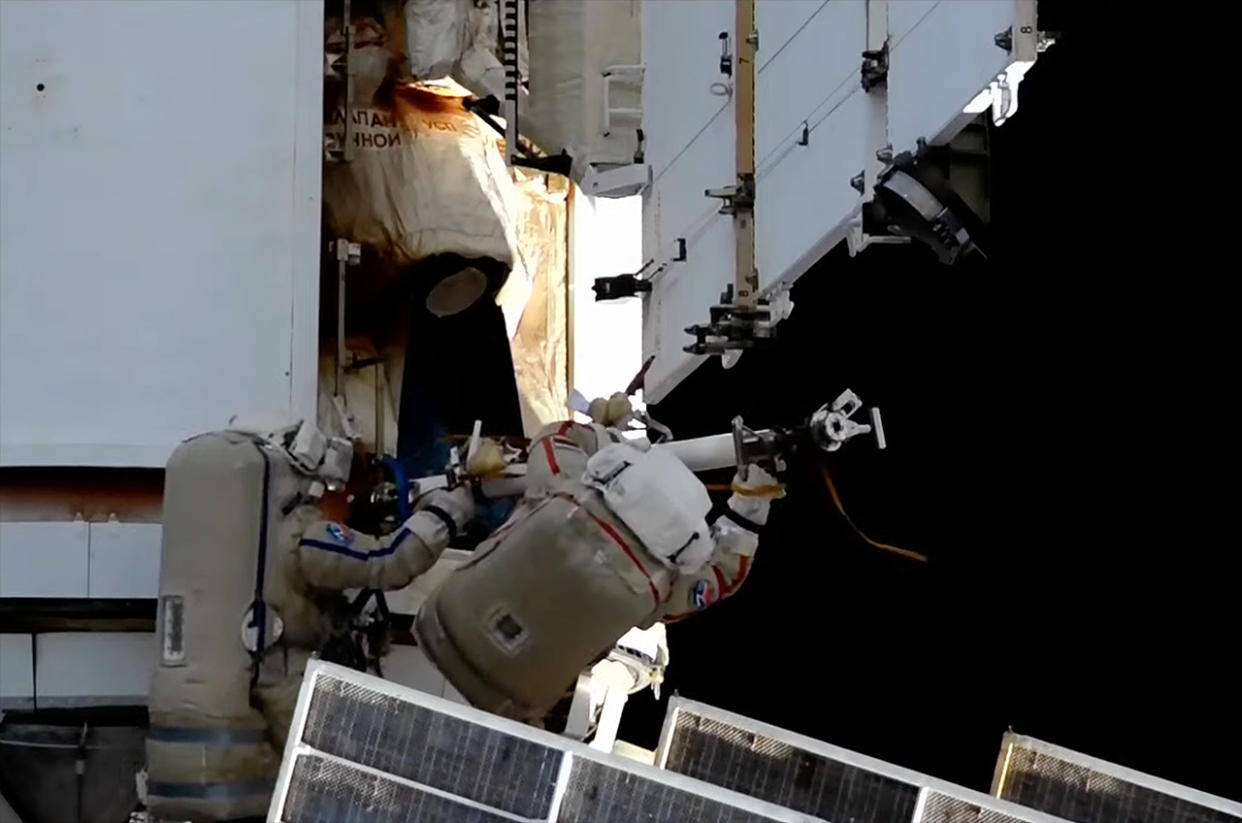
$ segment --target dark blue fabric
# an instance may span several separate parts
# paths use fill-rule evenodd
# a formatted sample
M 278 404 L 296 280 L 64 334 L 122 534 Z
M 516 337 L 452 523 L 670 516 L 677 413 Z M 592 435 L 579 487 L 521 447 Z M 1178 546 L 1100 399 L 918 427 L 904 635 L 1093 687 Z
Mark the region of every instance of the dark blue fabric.
M 367 552 L 358 551 L 342 545 L 313 539 L 303 539 L 299 542 L 299 546 L 304 546 L 342 555 L 365 561 L 393 554 L 401 542 L 412 533 L 403 528 L 397 534 L 391 544 L 386 547 Z

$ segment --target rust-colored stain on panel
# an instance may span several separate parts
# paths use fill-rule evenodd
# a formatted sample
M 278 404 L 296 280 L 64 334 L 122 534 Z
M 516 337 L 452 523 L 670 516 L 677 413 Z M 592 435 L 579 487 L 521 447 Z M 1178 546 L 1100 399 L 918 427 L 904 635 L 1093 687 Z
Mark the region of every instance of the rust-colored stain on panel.
M 161 521 L 164 474 L 163 469 L 50 468 L 0 468 L 0 521 L 62 521 L 75 519 L 79 514 L 87 521 L 106 522 L 112 515 L 124 522 L 151 523 Z

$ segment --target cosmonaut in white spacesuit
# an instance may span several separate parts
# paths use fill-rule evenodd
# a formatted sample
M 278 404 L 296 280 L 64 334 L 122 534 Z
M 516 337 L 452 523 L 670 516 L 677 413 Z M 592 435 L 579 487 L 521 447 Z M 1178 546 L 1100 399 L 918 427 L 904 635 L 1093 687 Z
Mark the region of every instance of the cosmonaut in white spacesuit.
M 344 592 L 353 589 L 398 590 L 431 567 L 475 511 L 469 486 L 431 492 L 418 500 L 414 514 L 395 532 L 379 539 L 322 519 L 313 494 L 320 479 L 308 462 L 290 459 L 294 430 L 259 426 L 201 436 L 182 444 L 168 464 L 159 634 L 164 653 L 153 680 L 148 748 L 150 806 L 159 816 L 228 819 L 263 813 L 307 659 L 348 630 L 354 615 Z M 771 500 L 784 494 L 781 486 L 757 465 L 735 479 L 727 508 L 709 524 L 711 503 L 704 485 L 678 459 L 603 424 L 564 422 L 547 427 L 529 446 L 526 493 L 511 517 L 429 596 L 413 624 L 419 647 L 460 699 L 499 714 L 537 722 L 571 689 L 580 673 L 602 659 L 629 629 L 686 617 L 734 593 L 748 573 Z M 230 562 L 221 546 L 249 549 L 248 560 Z M 248 618 L 238 644 L 237 616 Z
M 347 441 L 327 439 L 308 421 L 281 413 L 232 421 L 230 429 L 192 437 L 177 448 L 166 467 L 157 634 L 159 649 L 149 697 L 147 804 L 155 818 L 173 820 L 237 820 L 265 815 L 305 665 L 312 655 L 337 646 L 354 631 L 355 610 L 344 592 L 353 588 L 398 589 L 432 566 L 453 537 L 474 515 L 470 488 L 436 491 L 421 498 L 413 514 L 393 534 L 377 539 L 323 519 L 318 503 L 328 484 L 344 481 L 352 451 Z

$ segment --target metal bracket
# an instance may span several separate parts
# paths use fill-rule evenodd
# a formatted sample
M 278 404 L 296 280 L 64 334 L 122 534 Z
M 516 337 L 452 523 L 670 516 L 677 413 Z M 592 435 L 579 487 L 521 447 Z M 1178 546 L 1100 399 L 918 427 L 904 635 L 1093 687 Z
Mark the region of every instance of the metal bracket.
M 775 337 L 777 324 L 791 314 L 794 302 L 789 300 L 788 289 L 779 289 L 770 296 L 759 300 L 754 309 L 743 308 L 734 302 L 733 286 L 729 284 L 721 295 L 720 304 L 710 307 L 710 323 L 686 327 L 685 332 L 695 337 L 695 342 L 684 347 L 684 351 L 697 355 L 721 355 L 731 351 L 752 349 Z
M 674 256 L 665 259 L 657 266 L 653 267 L 657 258 L 650 259 L 637 271 L 631 274 L 624 274 L 612 277 L 596 278 L 592 288 L 596 295 L 596 301 L 613 300 L 652 292 L 654 280 L 664 273 L 672 263 L 684 262 L 688 259 L 686 239 L 679 236 L 675 241 L 677 250 Z
M 878 408 L 873 407 L 870 411 L 872 424 L 857 423 L 850 418 L 862 408 L 862 402 L 858 395 L 847 388 L 829 405 L 823 406 L 813 414 L 810 420 L 811 437 L 822 450 L 829 452 L 837 451 L 847 441 L 857 436 L 874 432 L 880 449 L 886 449 L 886 441 Z
M 746 426 L 741 416 L 735 416 L 731 423 L 731 429 L 736 467 L 744 482 L 747 478 L 749 465 L 771 460 L 776 471 L 781 473 L 786 467 L 780 453 L 783 439 L 783 433 L 771 430 L 756 431 Z
M 361 244 L 343 239 L 337 239 L 331 244 L 338 264 L 338 288 L 336 357 L 334 395 L 343 399 L 344 395 L 344 376 L 348 354 L 345 344 L 346 290 L 346 276 L 348 267 L 360 265 L 361 259 Z
M 739 175 L 738 184 L 712 189 L 705 189 L 705 196 L 723 200 L 719 213 L 732 215 L 739 211 L 752 211 L 754 206 L 755 188 L 754 175 Z
M 588 165 L 579 184 L 584 192 L 592 196 L 614 198 L 628 196 L 639 193 L 650 184 L 652 173 L 651 166 L 642 162 L 601 170 L 594 165 Z M 569 175 L 568 169 L 560 173 Z
M 860 74 L 862 87 L 865 92 L 870 92 L 874 87 L 885 86 L 889 68 L 889 52 L 887 42 L 882 48 L 874 50 L 867 50 L 862 52 L 862 62 Z
M 642 293 L 651 293 L 653 284 L 649 280 L 641 279 L 634 274 L 623 274 L 617 276 L 596 278 L 592 287 L 597 302 L 636 296 Z
M 911 243 L 911 239 L 903 236 L 881 235 L 868 234 L 864 219 L 862 215 L 856 217 L 847 224 L 848 231 L 846 237 L 848 253 L 852 258 L 872 245 L 902 245 Z M 865 209 L 871 204 L 864 204 Z

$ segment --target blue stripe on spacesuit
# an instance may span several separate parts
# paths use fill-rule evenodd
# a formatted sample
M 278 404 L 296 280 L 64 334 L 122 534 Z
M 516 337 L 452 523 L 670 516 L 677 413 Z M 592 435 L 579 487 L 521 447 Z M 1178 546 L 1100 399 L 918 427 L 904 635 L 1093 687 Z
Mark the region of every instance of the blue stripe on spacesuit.
M 338 544 L 312 539 L 302 539 L 298 545 L 326 551 L 365 561 L 393 554 L 402 541 L 411 534 L 410 530 L 402 528 L 394 540 L 386 547 L 367 552 L 360 552 Z

